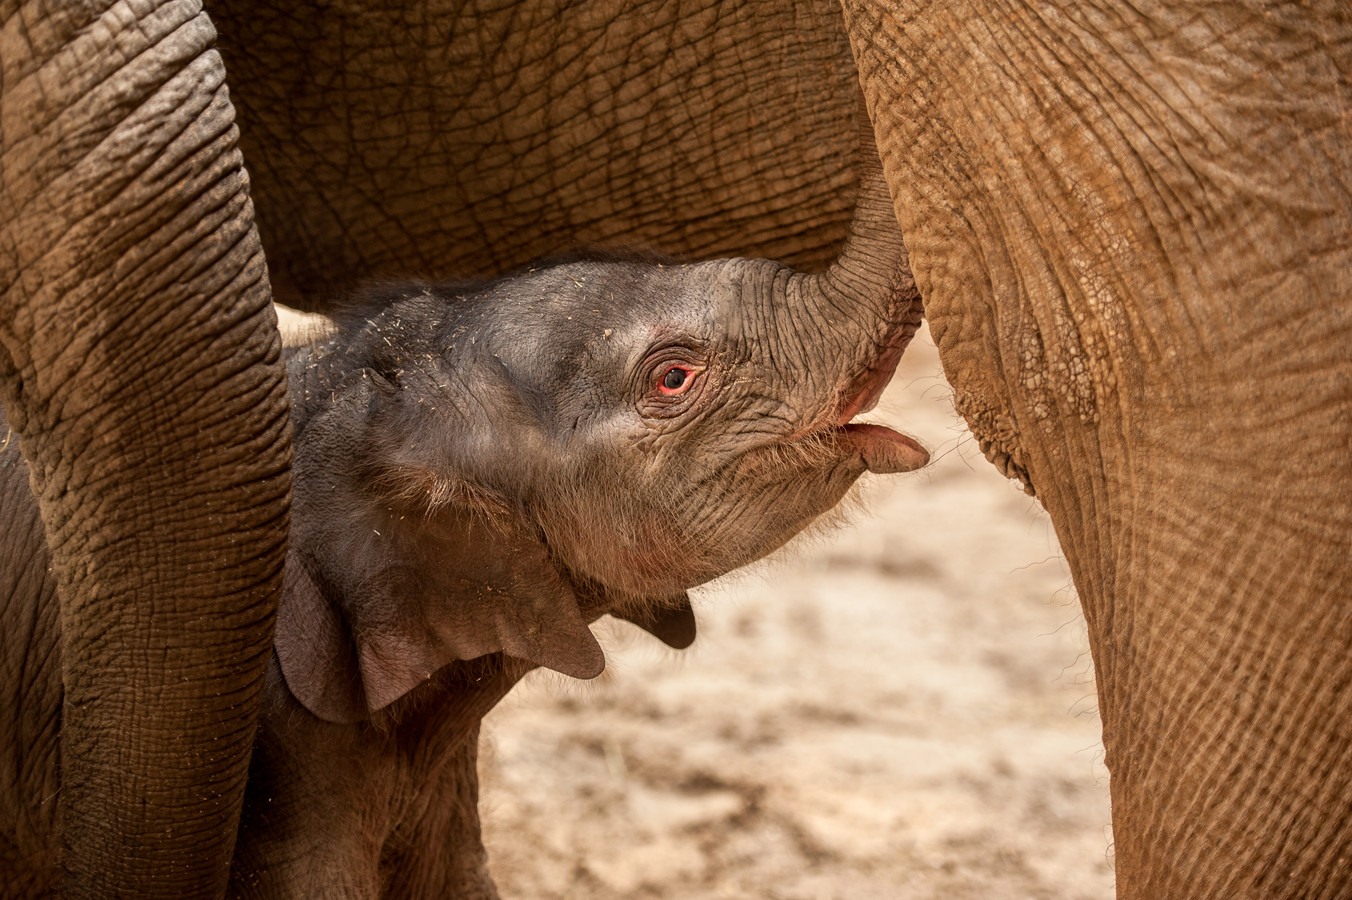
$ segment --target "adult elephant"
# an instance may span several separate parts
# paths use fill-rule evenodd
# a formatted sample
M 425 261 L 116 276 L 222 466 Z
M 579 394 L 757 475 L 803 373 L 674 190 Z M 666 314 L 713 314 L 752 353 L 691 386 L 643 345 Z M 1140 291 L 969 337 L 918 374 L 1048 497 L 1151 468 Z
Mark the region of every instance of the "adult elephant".
M 224 888 L 254 730 L 285 550 L 290 452 L 285 385 L 263 263 L 212 26 L 193 3 L 25 2 L 0 3 L 0 396 L 10 423 L 0 442 L 20 440 L 38 497 L 59 589 L 65 700 L 61 726 L 61 790 L 45 799 L 56 804 L 63 835 L 65 897 L 183 897 L 220 895 Z M 0 620 L 10 641 L 35 631 L 21 604 L 0 596 Z M 16 792 L 35 788 L 51 760 L 28 760 L 1 775 Z M 40 544 L 42 536 L 5 534 L 3 554 Z M 0 871 L 12 853 L 30 857 L 31 848 L 0 843 Z M 35 679 L 4 671 L 5 691 Z M 45 701 L 14 693 L 6 700 L 16 708 Z M 2 738 L 31 745 L 41 736 L 15 733 Z
M 1345 110 L 1352 109 L 1352 23 L 1339 5 L 1273 11 L 1232 3 L 977 4 L 842 1 L 820 0 L 579 0 L 276 3 L 244 0 L 213 5 L 254 187 L 258 223 L 279 299 L 319 309 L 353 280 L 377 275 L 484 275 L 577 242 L 620 242 L 697 255 L 760 253 L 811 266 L 829 260 L 849 218 L 850 105 L 862 81 L 915 273 L 958 405 L 993 462 L 1036 492 L 1052 515 L 1082 598 L 1095 657 L 1113 797 L 1119 894 L 1130 897 L 1343 896 L 1352 888 L 1352 694 L 1348 694 L 1352 579 L 1352 363 L 1348 362 L 1352 164 Z M 97 71 L 69 88 L 126 110 Z M 130 3 L 152 35 L 176 4 Z M 141 60 L 99 31 L 93 52 Z M 162 357 L 133 358 L 135 372 L 170 372 Z M 35 276 L 19 286 L 22 309 L 46 282 Z M 59 59 L 47 29 L 30 42 Z M 268 432 L 237 418 L 239 436 Z
M 232 1 L 218 13 L 278 296 L 312 309 L 353 278 L 412 270 L 473 273 L 504 268 L 576 241 L 622 241 L 699 255 L 763 252 L 807 265 L 830 258 L 847 214 L 849 105 L 862 82 L 915 275 L 956 401 L 989 459 L 1039 497 L 1052 516 L 1080 595 L 1095 659 L 1111 787 L 1118 887 L 1121 897 L 1336 897 L 1352 892 L 1352 327 L 1352 14 L 1334 2 L 1278 9 L 1240 2 L 949 3 L 855 0 L 831 0 L 488 2 L 429 0 L 413 4 L 338 1 L 315 6 Z

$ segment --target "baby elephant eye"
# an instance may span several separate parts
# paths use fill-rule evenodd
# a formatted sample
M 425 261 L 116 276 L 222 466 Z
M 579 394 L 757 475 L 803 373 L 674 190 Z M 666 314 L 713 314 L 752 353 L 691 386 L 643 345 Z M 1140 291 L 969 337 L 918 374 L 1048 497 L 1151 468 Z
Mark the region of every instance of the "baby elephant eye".
M 672 366 L 665 371 L 661 383 L 662 392 L 669 395 L 682 393 L 689 387 L 691 372 L 682 366 Z
M 643 363 L 644 378 L 640 396 L 636 398 L 639 411 L 643 416 L 660 418 L 683 415 L 696 407 L 696 401 L 709 394 L 710 384 L 707 377 L 709 361 L 684 348 L 661 348 Z

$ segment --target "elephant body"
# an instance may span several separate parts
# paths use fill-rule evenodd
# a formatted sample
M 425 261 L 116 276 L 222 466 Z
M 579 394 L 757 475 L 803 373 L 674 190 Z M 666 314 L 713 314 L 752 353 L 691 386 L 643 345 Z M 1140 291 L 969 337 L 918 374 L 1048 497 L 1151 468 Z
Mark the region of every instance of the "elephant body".
M 1119 897 L 1335 898 L 1352 894 L 1352 606 L 1352 471 L 1346 464 L 1352 429 L 1352 146 L 1346 115 L 1352 95 L 1352 16 L 1344 3 L 1270 8 L 1247 3 L 1049 4 L 1001 15 L 975 2 L 911 9 L 888 2 L 845 2 L 846 18 L 926 314 L 956 402 L 989 459 L 1036 494 L 1052 518 L 1083 607 L 1094 661 L 1113 811 L 1113 850 Z
M 288 291 L 301 302 L 338 273 L 375 271 L 399 259 L 476 256 L 503 265 L 564 233 L 600 239 L 634 233 L 668 251 L 739 253 L 743 245 L 809 260 L 843 228 L 828 195 L 847 165 L 837 124 L 848 116 L 847 91 L 809 91 L 784 70 L 794 66 L 831 86 L 856 64 L 893 201 L 955 403 L 990 461 L 1040 499 L 1054 522 L 1085 613 L 1096 669 L 1113 803 L 1114 858 L 1121 897 L 1340 897 L 1352 892 L 1352 610 L 1352 472 L 1345 463 L 1352 440 L 1352 144 L 1352 17 L 1343 3 L 1272 7 L 1248 3 L 912 3 L 905 0 L 731 4 L 694 0 L 661 6 L 679 24 L 649 27 L 649 5 L 601 0 L 589 4 L 419 7 L 458 23 L 444 32 L 413 27 L 396 47 L 352 24 L 385 11 L 352 1 L 308 24 L 303 45 L 275 17 L 235 3 L 223 11 L 223 53 L 239 86 L 245 151 L 256 164 L 264 244 L 288 258 Z M 408 135 L 441 142 L 416 190 L 362 188 L 363 180 L 405 171 L 369 160 L 394 158 Z M 282 94 L 327 112 L 321 147 L 283 140 L 292 118 Z M 395 138 L 346 126 L 410 81 Z M 386 218 L 418 225 L 384 241 L 342 244 L 337 237 Z M 514 56 L 474 50 L 501 40 L 509 50 L 558 12 L 569 25 Z M 291 223 L 298 172 L 325 209 Z M 497 162 L 480 195 L 456 178 Z M 298 55 L 328 61 L 329 78 L 307 76 Z M 358 179 L 329 178 L 319 163 L 340 160 Z M 542 201 L 568 200 L 558 214 L 531 218 Z M 279 79 L 264 62 L 291 60 Z M 684 150 L 691 135 L 711 153 Z
M 429 0 L 415 4 L 342 0 L 336 3 L 292 6 L 269 2 L 208 4 L 226 59 L 278 303 L 319 311 L 337 289 L 373 276 L 490 277 L 575 246 L 646 248 L 684 258 L 773 257 L 813 271 L 832 261 L 851 221 L 857 80 L 838 5 L 832 0 L 700 0 L 494 3 L 477 0 Z M 352 130 L 350 120 L 385 124 Z

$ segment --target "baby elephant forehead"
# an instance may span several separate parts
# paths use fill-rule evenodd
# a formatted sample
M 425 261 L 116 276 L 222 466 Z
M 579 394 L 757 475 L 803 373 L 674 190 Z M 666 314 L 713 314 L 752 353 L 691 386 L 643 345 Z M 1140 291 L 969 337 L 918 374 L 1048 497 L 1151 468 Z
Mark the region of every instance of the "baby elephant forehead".
M 502 323 L 521 349 L 558 357 L 589 350 L 607 356 L 618 345 L 628 346 L 652 336 L 677 335 L 694 330 L 701 333 L 709 329 L 714 305 L 710 293 L 718 272 L 713 264 L 675 265 L 608 261 L 571 263 L 531 273 L 513 283 L 502 284 L 497 291 L 510 293 L 510 297 L 499 296 L 499 311 L 507 314 L 509 321 Z
M 699 306 L 710 290 L 721 266 L 720 262 L 680 264 L 616 261 L 592 261 L 565 265 L 544 274 L 550 275 L 553 298 L 566 307 L 572 307 L 582 314 L 629 317 L 648 320 Z

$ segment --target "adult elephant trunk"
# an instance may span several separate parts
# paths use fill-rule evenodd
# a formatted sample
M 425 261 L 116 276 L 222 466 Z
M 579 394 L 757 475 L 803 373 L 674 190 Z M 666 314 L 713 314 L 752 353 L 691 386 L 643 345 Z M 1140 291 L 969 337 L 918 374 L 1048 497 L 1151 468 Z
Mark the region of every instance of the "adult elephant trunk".
M 54 801 L 62 832 L 62 893 L 66 896 L 202 897 L 222 894 L 236 829 L 285 553 L 290 450 L 284 376 L 264 266 L 212 27 L 195 2 L 46 4 L 31 0 L 0 8 L 0 396 L 29 463 L 60 593 L 62 685 L 61 792 L 32 814 L 50 820 Z

